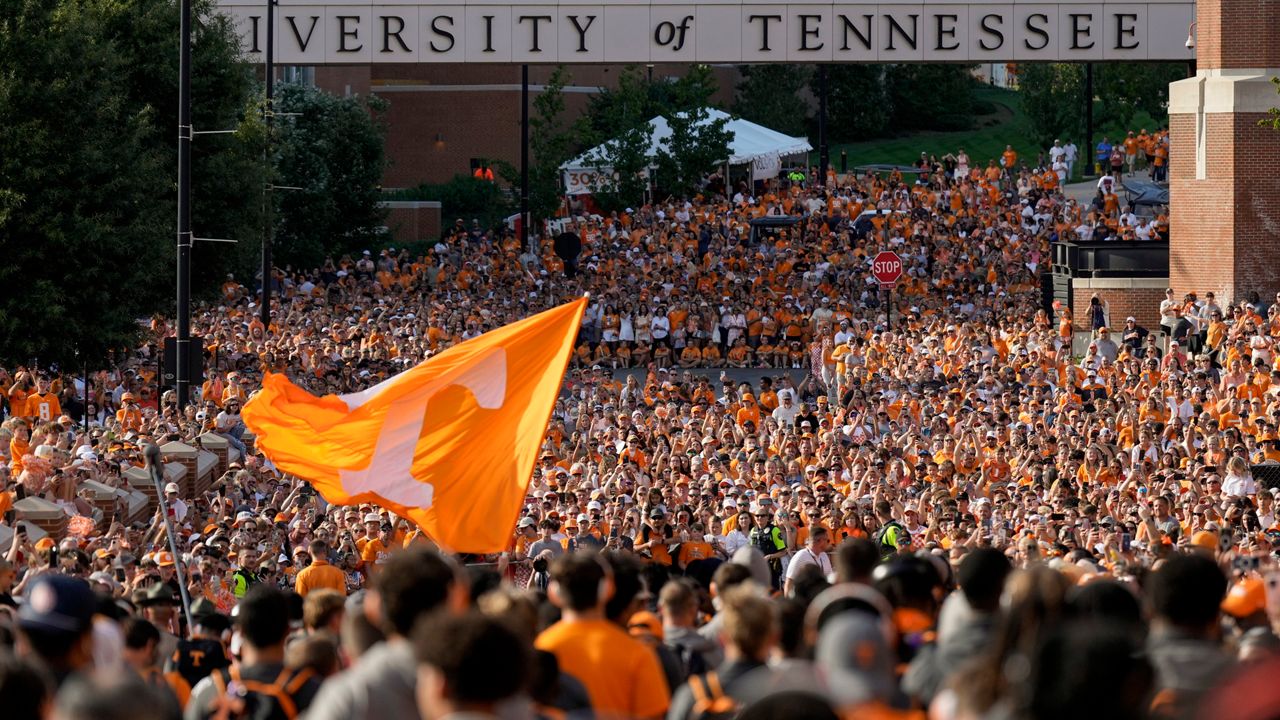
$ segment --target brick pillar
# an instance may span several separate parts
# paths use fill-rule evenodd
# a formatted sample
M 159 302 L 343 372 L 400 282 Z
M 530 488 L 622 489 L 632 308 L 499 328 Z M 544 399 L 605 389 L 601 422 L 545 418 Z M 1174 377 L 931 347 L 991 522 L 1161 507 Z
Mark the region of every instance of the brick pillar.
M 175 441 L 163 445 L 161 449 L 166 466 L 170 463 L 178 463 L 186 470 L 182 478 L 176 481 L 180 490 L 179 497 L 190 500 L 198 498 L 196 491 L 196 481 L 198 474 L 197 458 L 198 454 L 197 448 Z M 166 467 L 166 483 L 169 482 L 169 474 Z
M 229 461 L 228 457 L 230 445 L 226 439 L 213 433 L 205 433 L 197 438 L 202 448 L 217 457 L 218 461 L 215 472 L 219 476 L 226 472 Z
M 1268 304 L 1280 288 L 1280 173 L 1280 132 L 1257 126 L 1270 108 L 1280 106 L 1280 96 L 1270 78 L 1280 75 L 1280 0 L 1198 0 L 1196 34 L 1197 75 L 1170 85 L 1170 285 L 1179 297 L 1186 292 L 1216 291 L 1220 299 L 1239 300 L 1256 290 Z

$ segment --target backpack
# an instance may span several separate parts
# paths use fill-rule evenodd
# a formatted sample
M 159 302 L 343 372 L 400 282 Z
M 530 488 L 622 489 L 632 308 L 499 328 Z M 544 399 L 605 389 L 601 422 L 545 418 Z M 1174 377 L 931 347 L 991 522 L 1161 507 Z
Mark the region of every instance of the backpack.
M 694 720 L 731 720 L 737 717 L 741 709 L 737 701 L 725 693 L 717 674 L 713 670 L 703 675 L 692 675 L 687 681 L 694 699 L 694 703 L 690 717 Z
M 670 645 L 679 660 L 685 674 L 686 679 L 707 673 L 711 669 L 708 664 L 703 653 L 686 644 L 675 642 Z
M 882 560 L 888 558 L 903 548 L 909 548 L 911 541 L 909 532 L 897 521 L 891 520 L 882 527 L 875 535 L 875 540 L 880 550 Z M 896 532 L 889 533 L 890 529 Z
M 215 720 L 295 720 L 299 714 L 295 696 L 314 675 L 310 669 L 292 670 L 284 668 L 272 683 L 240 679 L 238 666 L 213 672 L 209 675 L 217 694 L 215 700 L 205 717 Z

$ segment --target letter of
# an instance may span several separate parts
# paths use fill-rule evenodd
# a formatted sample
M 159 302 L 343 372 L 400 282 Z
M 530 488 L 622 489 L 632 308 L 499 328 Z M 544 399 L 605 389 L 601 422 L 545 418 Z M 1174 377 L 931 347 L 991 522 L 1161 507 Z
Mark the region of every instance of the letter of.
M 249 20 L 251 24 L 251 34 L 252 44 L 249 53 L 258 53 L 262 52 L 259 45 L 259 22 L 262 18 L 259 16 L 250 16 Z
M 809 37 L 817 38 L 820 33 L 820 27 L 810 27 L 810 21 L 820 22 L 823 17 L 819 15 L 803 14 L 798 16 L 801 23 L 800 41 L 801 39 L 800 51 L 816 51 L 820 50 L 825 46 L 825 42 L 820 42 L 815 46 L 809 46 Z
M 1082 24 L 1080 20 L 1084 19 L 1088 23 L 1092 23 L 1092 13 L 1072 13 L 1068 16 L 1071 18 L 1071 44 L 1070 49 L 1089 49 L 1095 47 L 1095 42 L 1090 39 L 1087 45 L 1080 44 L 1080 40 L 1082 36 L 1087 39 L 1091 33 L 1091 24 Z
M 576 52 L 583 53 L 588 52 L 586 45 L 586 34 L 593 23 L 597 16 L 593 15 L 586 16 L 587 20 L 585 27 L 579 21 L 579 16 L 575 15 L 567 16 L 579 34 L 579 46 Z
M 980 27 L 982 31 L 997 38 L 997 42 L 993 45 L 988 45 L 985 40 L 980 40 L 979 44 L 982 49 L 986 51 L 993 51 L 1003 47 L 1004 36 L 1003 32 L 997 27 L 993 27 L 988 23 L 993 18 L 998 21 L 1002 25 L 1004 20 L 1003 16 L 992 13 L 984 16 L 980 22 Z
M 404 29 L 405 23 L 403 18 L 398 16 L 381 16 L 383 27 L 383 43 L 382 52 L 392 52 L 390 48 L 390 41 L 393 36 L 397 43 L 404 52 L 412 52 L 402 38 L 400 34 Z M 393 31 L 391 30 L 391 21 L 395 21 L 397 28 Z
M 897 19 L 890 15 L 886 15 L 887 25 L 887 43 L 885 49 L 890 52 L 897 49 L 894 44 L 894 37 L 895 33 L 901 36 L 914 51 L 917 47 L 918 19 L 919 15 L 914 13 L 909 15 L 911 22 L 911 30 L 909 34 L 903 26 L 898 23 Z
M 483 18 L 485 22 L 485 47 L 483 52 L 490 53 L 497 52 L 493 46 L 493 34 L 492 36 L 494 15 L 484 15 Z
M 1044 41 L 1039 45 L 1034 47 L 1028 39 L 1024 39 L 1024 44 L 1028 50 L 1041 50 L 1048 46 L 1050 39 L 1048 32 L 1042 27 L 1038 27 L 1032 24 L 1033 20 L 1038 18 L 1043 22 L 1047 23 L 1048 19 L 1047 15 L 1040 13 L 1035 13 L 1028 16 L 1025 22 L 1025 26 L 1028 31 L 1042 37 Z
M 309 29 L 305 41 L 301 36 L 296 24 L 296 16 L 288 16 L 286 19 L 290 26 L 299 47 L 300 51 L 305 53 L 310 40 L 313 35 L 320 16 L 311 16 L 311 25 Z
M 768 52 L 772 50 L 769 43 L 769 22 L 772 20 L 780 21 L 783 19 L 781 15 L 748 15 L 748 22 L 762 21 L 762 38 L 760 52 Z
M 526 20 L 532 20 L 532 42 L 529 52 L 542 52 L 540 47 L 539 36 L 539 21 L 552 22 L 553 18 L 549 15 L 530 16 L 523 15 L 518 18 L 518 24 L 522 24 Z
M 842 42 L 841 51 L 850 51 L 849 38 L 850 31 L 854 34 L 867 51 L 872 49 L 871 33 L 871 29 L 873 18 L 873 14 L 865 14 L 861 17 L 865 20 L 865 28 L 859 29 L 846 15 L 840 14 L 839 17 L 842 22 Z
M 353 48 L 347 46 L 347 39 L 350 38 L 354 39 L 358 38 L 359 28 L 348 29 L 347 24 L 348 20 L 356 21 L 357 25 L 360 19 L 359 16 L 336 16 L 339 23 L 340 39 L 338 52 L 358 52 L 363 48 L 363 44 Z
M 1136 24 L 1131 24 L 1126 27 L 1125 21 L 1127 20 L 1136 22 L 1137 15 L 1132 13 L 1115 13 L 1117 34 L 1116 37 L 1116 44 L 1114 49 L 1121 50 L 1136 49 L 1139 44 L 1136 39 Z M 1133 44 L 1125 44 L 1125 36 L 1134 38 Z
M 442 28 L 437 25 L 438 21 L 444 20 L 448 21 L 449 28 L 454 27 L 454 21 L 452 17 L 448 16 L 438 16 L 432 19 L 431 30 L 437 35 L 448 40 L 448 45 L 443 47 L 437 47 L 436 43 L 433 39 L 429 44 L 430 49 L 434 52 L 439 53 L 446 53 L 453 49 L 456 43 L 455 36 L 447 29 Z
M 956 29 L 955 24 L 958 20 L 958 15 L 952 14 L 940 14 L 935 16 L 937 35 L 935 50 L 939 51 L 948 50 L 955 50 L 959 48 L 959 43 L 954 41 L 956 34 Z M 943 45 L 945 37 L 951 38 L 953 42 L 951 45 Z M 944 21 L 948 21 L 952 24 L 949 28 L 944 26 Z

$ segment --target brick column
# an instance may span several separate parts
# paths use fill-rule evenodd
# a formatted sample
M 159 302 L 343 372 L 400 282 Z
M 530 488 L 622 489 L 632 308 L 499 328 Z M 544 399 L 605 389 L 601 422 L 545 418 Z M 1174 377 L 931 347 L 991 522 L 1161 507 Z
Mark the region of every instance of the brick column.
M 182 479 L 176 481 L 180 489 L 180 497 L 190 500 L 198 499 L 196 492 L 196 481 L 198 473 L 197 457 L 199 452 L 196 448 L 181 442 L 174 441 L 163 445 L 161 449 L 166 466 L 165 479 L 169 482 L 169 472 L 167 466 L 171 463 L 180 464 L 185 470 Z
M 1270 78 L 1280 75 L 1280 0 L 1198 0 L 1196 33 L 1197 75 L 1170 85 L 1170 285 L 1179 297 L 1186 292 L 1216 291 L 1221 299 L 1241 299 L 1256 290 L 1267 303 L 1280 288 L 1280 159 L 1280 132 L 1257 126 L 1270 108 L 1280 106 L 1280 96 Z

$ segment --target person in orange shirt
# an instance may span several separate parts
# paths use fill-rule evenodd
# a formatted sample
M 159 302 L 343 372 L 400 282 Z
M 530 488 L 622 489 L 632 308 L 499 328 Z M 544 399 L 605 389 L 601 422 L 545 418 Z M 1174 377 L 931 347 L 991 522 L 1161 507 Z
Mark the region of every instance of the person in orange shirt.
M 585 552 L 564 555 L 553 563 L 548 593 L 552 602 L 562 610 L 561 619 L 536 637 L 535 648 L 554 654 L 561 670 L 573 676 L 586 687 L 596 717 L 606 720 L 611 718 L 654 719 L 663 717 L 669 705 L 670 690 L 657 655 L 650 647 L 635 639 L 624 629 L 605 617 L 605 606 L 616 593 L 611 569 L 604 558 L 594 553 Z
M 134 395 L 130 392 L 124 392 L 121 399 L 123 406 L 116 413 L 116 419 L 124 431 L 141 431 L 143 423 L 142 413 Z
M 309 546 L 309 550 L 311 557 L 311 563 L 299 572 L 295 581 L 295 591 L 304 599 L 310 591 L 327 588 L 347 595 L 345 573 L 340 569 L 332 565 L 327 560 L 329 546 L 322 540 L 313 540 Z
M 15 375 L 13 384 L 8 389 L 8 398 L 11 417 L 28 417 L 26 410 L 26 400 L 31 390 L 32 383 L 30 373 L 25 371 L 19 371 Z
M 390 522 L 381 522 L 379 535 L 368 540 L 361 550 L 361 558 L 363 562 L 366 576 L 373 579 L 390 557 L 392 549 L 395 545 L 393 526 Z
M 1004 151 L 1001 155 L 1001 160 L 1003 167 L 1007 173 L 1013 173 L 1018 159 L 1018 155 L 1011 145 L 1007 145 Z
M 35 383 L 35 390 L 26 396 L 24 417 L 35 417 L 45 422 L 52 421 L 62 414 L 60 403 L 56 394 L 49 390 L 49 380 L 45 377 L 39 377 Z

